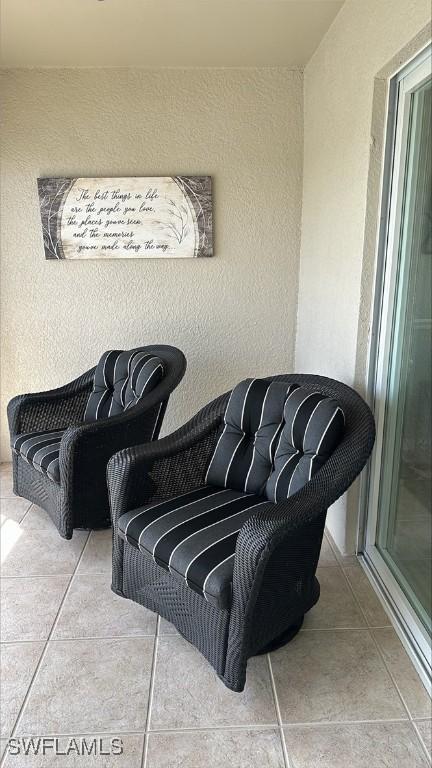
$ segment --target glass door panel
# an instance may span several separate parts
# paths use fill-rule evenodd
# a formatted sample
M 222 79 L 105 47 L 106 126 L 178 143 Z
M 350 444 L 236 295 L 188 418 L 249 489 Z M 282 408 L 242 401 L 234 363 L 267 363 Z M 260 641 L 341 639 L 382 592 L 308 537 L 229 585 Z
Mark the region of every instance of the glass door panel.
M 400 223 L 398 264 L 387 382 L 388 392 L 384 428 L 380 490 L 379 494 L 376 545 L 424 626 L 431 628 L 431 441 L 432 419 L 431 391 L 432 349 L 432 311 L 431 164 L 431 81 L 411 93 L 409 107 L 405 173 Z
M 389 103 L 376 300 L 370 373 L 371 397 L 374 402 L 377 436 L 368 483 L 365 535 L 359 549 L 363 562 L 384 599 L 425 684 L 430 688 L 432 681 L 431 641 L 431 542 L 432 380 L 432 191 L 431 50 L 430 46 L 390 81 Z

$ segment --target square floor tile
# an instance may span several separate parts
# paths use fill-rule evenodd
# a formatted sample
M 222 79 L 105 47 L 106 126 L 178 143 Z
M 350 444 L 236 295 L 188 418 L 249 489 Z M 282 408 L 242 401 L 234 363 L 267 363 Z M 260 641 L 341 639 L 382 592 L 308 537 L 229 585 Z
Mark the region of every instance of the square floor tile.
M 1 736 L 8 736 L 11 732 L 23 703 L 37 665 L 43 650 L 44 643 L 3 643 L 0 648 L 1 666 Z
M 18 741 L 14 742 L 13 750 L 22 749 L 19 755 L 9 752 L 4 764 L 4 768 L 79 768 L 141 768 L 141 762 L 143 746 L 143 736 L 132 734 L 120 734 L 112 736 L 94 734 L 83 736 L 76 735 L 59 737 L 56 741 L 50 739 L 45 742 L 45 755 L 42 754 L 42 749 L 36 754 L 23 755 L 23 750 L 25 743 Z
M 28 512 L 22 521 L 21 526 L 22 527 L 29 530 L 47 531 L 51 532 L 56 530 L 55 526 L 49 514 L 45 510 L 34 504 L 32 504 Z
M 230 725 L 269 724 L 276 723 L 276 714 L 273 700 L 267 658 L 263 656 L 251 659 L 248 665 L 248 675 L 246 689 L 241 693 L 235 693 L 227 689 L 201 654 L 182 638 L 177 636 L 159 638 L 158 645 L 151 722 L 152 729 L 163 728 L 201 727 Z
M 403 646 L 393 628 L 372 630 L 383 654 L 386 663 L 400 691 L 413 718 L 429 717 L 431 713 L 431 700 Z
M 145 728 L 151 668 L 154 642 L 152 638 L 114 639 L 62 641 L 50 642 L 42 664 L 34 682 L 27 704 L 17 728 L 17 734 L 39 734 L 54 735 L 60 733 L 85 733 L 102 731 L 109 732 L 120 730 L 138 731 Z
M 326 537 L 324 536 L 322 543 L 320 555 L 318 564 L 320 567 L 333 566 L 338 566 L 338 562 L 336 558 Z
M 29 509 L 31 505 L 31 502 L 19 497 L 0 498 L 0 506 L 1 524 L 8 520 L 14 520 L 17 524 L 21 522 Z
M 284 760 L 279 732 L 271 729 L 261 730 L 237 730 L 196 731 L 160 734 L 150 734 L 149 739 L 147 768 L 202 768 L 206 766 L 210 768 L 284 768 Z
M 57 577 L 22 578 L 3 578 L 0 591 L 1 601 L 1 635 L 2 641 L 39 640 L 46 640 L 50 631 L 69 582 L 70 577 Z
M 86 541 L 88 534 L 81 532 L 75 532 L 71 540 L 62 539 L 56 530 L 42 532 L 31 530 L 25 530 L 20 526 L 9 529 L 1 544 L 5 551 L 2 557 L 2 576 L 24 576 L 65 575 L 73 573 Z
M 318 629 L 352 627 L 350 628 L 365 627 L 366 623 L 357 605 L 350 589 L 340 568 L 317 568 L 317 576 L 321 589 L 319 601 L 305 616 L 304 629 Z
M 355 566 L 345 567 L 344 571 L 347 577 L 351 587 L 364 613 L 369 626 L 376 627 L 381 627 L 390 626 L 391 622 L 372 586 L 366 574 L 360 564 Z
M 301 632 L 285 647 L 271 654 L 271 660 L 283 723 L 326 721 L 337 721 L 405 718 L 406 714 L 396 690 L 368 631 L 364 630 L 330 630 L 326 631 Z
M 157 620 L 157 615 L 137 604 L 114 594 L 111 589 L 111 578 L 106 574 L 96 574 L 92 575 L 76 575 L 61 610 L 58 622 L 52 639 L 64 639 L 78 637 L 102 637 L 144 635 L 151 635 L 155 633 Z
M 112 571 L 112 532 L 110 528 L 105 530 L 95 531 L 91 532 L 87 546 L 77 572 L 81 575 L 86 574 L 102 573 L 111 575 Z
M 430 758 L 432 749 L 432 720 L 427 720 L 415 721 L 416 727 L 420 734 L 422 740 L 427 750 Z
M 290 727 L 284 729 L 288 754 L 291 768 L 365 768 L 427 768 L 427 763 L 415 734 L 409 723 L 369 723 L 345 725 Z

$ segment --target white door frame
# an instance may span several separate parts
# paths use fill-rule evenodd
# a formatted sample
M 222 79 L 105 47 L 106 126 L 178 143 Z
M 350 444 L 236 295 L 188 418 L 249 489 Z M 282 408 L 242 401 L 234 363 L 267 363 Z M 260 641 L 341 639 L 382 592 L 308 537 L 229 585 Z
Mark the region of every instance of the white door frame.
M 430 689 L 432 680 L 430 635 L 420 621 L 376 546 L 376 541 L 380 472 L 384 434 L 384 424 L 392 337 L 393 321 L 398 273 L 401 221 L 404 195 L 411 94 L 431 76 L 431 45 L 398 73 L 391 81 L 389 90 L 388 121 L 382 196 L 381 230 L 379 239 L 377 289 L 369 365 L 370 401 L 374 403 L 377 432 L 375 449 L 369 472 L 369 481 L 365 489 L 363 510 L 364 515 L 360 528 L 358 553 L 383 600 L 390 609 L 396 628 L 410 650 L 414 662 L 426 686 Z

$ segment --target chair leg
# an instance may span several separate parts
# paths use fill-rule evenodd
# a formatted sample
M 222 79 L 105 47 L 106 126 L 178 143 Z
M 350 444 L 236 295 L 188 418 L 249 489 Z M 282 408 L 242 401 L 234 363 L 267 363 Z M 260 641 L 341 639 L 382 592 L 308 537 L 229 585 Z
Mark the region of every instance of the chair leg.
M 290 642 L 298 633 L 302 626 L 304 619 L 304 614 L 299 619 L 294 622 L 291 626 L 278 636 L 271 641 L 264 647 L 257 652 L 256 655 L 261 655 L 276 650 Z

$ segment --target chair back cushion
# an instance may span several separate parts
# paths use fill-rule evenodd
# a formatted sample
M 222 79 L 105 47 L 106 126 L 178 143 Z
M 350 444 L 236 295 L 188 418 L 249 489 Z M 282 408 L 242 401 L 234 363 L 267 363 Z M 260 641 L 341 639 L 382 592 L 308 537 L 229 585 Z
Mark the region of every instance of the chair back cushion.
M 337 402 L 319 393 L 307 391 L 296 384 L 258 379 L 245 379 L 233 389 L 224 417 L 224 423 L 206 475 L 206 483 L 249 493 L 265 495 L 270 501 L 277 502 L 293 494 L 303 486 L 322 465 L 341 439 L 344 428 L 344 415 Z
M 232 391 L 225 414 L 223 428 L 207 472 L 206 483 L 217 486 L 231 488 L 240 491 L 261 494 L 265 492 L 266 484 L 273 467 L 274 453 L 279 433 L 282 426 L 284 403 L 293 385 L 277 382 L 271 382 L 261 379 L 246 379 L 237 385 Z
M 162 360 L 158 357 L 140 350 L 130 351 L 111 350 L 103 354 L 96 368 L 95 372 L 93 389 L 89 397 L 84 417 L 84 421 L 88 422 L 117 415 L 134 406 L 160 382 L 164 375 L 164 366 Z
M 278 502 L 291 496 L 307 483 L 326 461 L 339 443 L 343 435 L 345 423 L 343 411 L 335 400 L 316 392 L 311 392 L 296 386 L 289 394 L 284 404 L 283 425 L 279 436 L 274 458 L 274 466 L 266 484 L 266 494 L 269 501 Z

